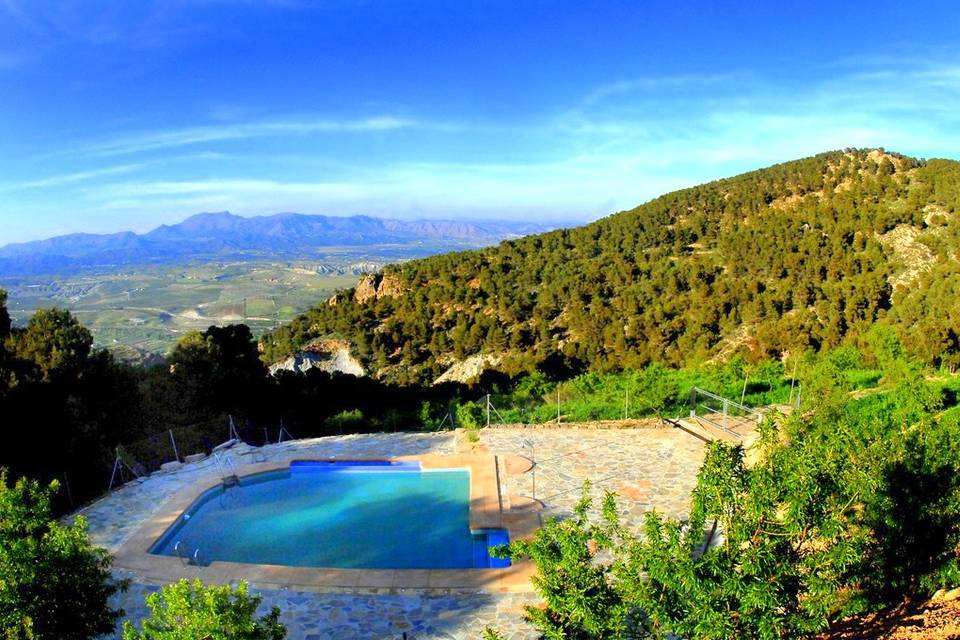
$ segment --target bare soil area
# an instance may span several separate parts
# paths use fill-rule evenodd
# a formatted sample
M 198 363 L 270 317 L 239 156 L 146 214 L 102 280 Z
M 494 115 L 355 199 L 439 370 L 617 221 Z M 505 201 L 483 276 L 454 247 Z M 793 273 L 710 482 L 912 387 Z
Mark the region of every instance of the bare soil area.
M 896 608 L 878 613 L 852 618 L 838 625 L 828 633 L 821 635 L 819 640 L 960 640 L 960 588 L 938 595 L 927 601 L 905 603 Z

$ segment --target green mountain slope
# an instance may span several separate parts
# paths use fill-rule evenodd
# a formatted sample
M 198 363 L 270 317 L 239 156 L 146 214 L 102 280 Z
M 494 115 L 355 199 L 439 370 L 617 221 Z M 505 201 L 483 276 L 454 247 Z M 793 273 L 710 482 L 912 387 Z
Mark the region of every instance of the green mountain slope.
M 833 346 L 879 322 L 896 324 L 908 349 L 928 362 L 954 364 L 960 360 L 960 264 L 957 259 L 960 242 L 960 162 L 945 160 L 923 161 L 878 150 L 852 150 L 826 153 L 667 194 L 648 203 L 582 227 L 529 236 L 488 249 L 448 254 L 391 266 L 263 338 L 264 359 L 274 361 L 319 338 L 348 339 L 359 357 L 377 375 L 405 382 L 433 380 L 453 363 L 475 354 L 491 354 L 498 367 L 509 372 L 545 364 L 607 369 L 659 361 L 674 365 L 744 351 L 759 357 L 802 348 Z

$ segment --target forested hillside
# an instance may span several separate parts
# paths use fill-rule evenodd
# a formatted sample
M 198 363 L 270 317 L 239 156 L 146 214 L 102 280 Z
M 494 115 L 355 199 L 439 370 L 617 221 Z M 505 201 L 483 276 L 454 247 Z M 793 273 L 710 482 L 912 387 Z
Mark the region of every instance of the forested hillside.
M 583 227 L 530 236 L 483 250 L 453 253 L 391 266 L 262 339 L 263 357 L 271 362 L 294 352 L 313 338 L 348 338 L 361 360 L 379 376 L 406 382 L 430 382 L 454 362 L 474 354 L 492 354 L 509 374 L 540 367 L 611 369 L 641 366 L 655 360 L 674 366 L 739 352 L 756 359 L 780 356 L 783 352 L 835 346 L 877 322 L 894 324 L 911 355 L 933 365 L 955 366 L 960 360 L 960 263 L 957 258 L 960 241 L 960 163 L 949 160 L 924 161 L 877 150 L 851 150 L 826 153 L 672 193 Z

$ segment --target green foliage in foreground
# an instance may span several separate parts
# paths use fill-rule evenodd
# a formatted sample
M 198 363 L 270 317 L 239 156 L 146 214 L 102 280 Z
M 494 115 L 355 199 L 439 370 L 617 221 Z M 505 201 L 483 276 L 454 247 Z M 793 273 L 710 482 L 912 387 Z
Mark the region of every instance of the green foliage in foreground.
M 622 597 L 616 584 L 609 577 L 609 567 L 596 559 L 598 553 L 609 553 L 621 538 L 616 507 L 612 494 L 607 494 L 603 502 L 601 522 L 592 522 L 586 514 L 591 505 L 588 483 L 582 498 L 575 508 L 573 519 L 552 520 L 539 530 L 531 541 L 517 540 L 509 544 L 509 552 L 515 557 L 529 557 L 539 569 L 532 582 L 546 603 L 545 607 L 525 606 L 525 618 L 549 640 L 588 640 L 596 638 L 625 638 L 631 607 L 629 601 Z
M 204 586 L 199 579 L 192 581 L 183 579 L 147 597 L 147 603 L 152 615 L 143 622 L 139 631 L 128 621 L 124 623 L 123 640 L 283 640 L 286 636 L 286 627 L 279 622 L 280 610 L 274 606 L 269 613 L 258 618 L 255 613 L 262 600 L 260 596 L 249 596 L 246 582 L 241 582 L 236 589 L 226 586 Z
M 714 442 L 699 473 L 688 522 L 648 513 L 639 538 L 620 524 L 612 494 L 605 497 L 599 518 L 590 519 L 588 491 L 571 519 L 548 521 L 531 541 L 514 541 L 508 549 L 511 556 L 532 558 L 538 570 L 534 583 L 547 607 L 527 607 L 526 618 L 546 638 L 685 638 L 691 640 L 806 638 L 827 628 L 836 618 L 890 606 L 907 597 L 927 597 L 937 590 L 960 584 L 960 411 L 941 411 L 943 398 L 956 393 L 954 380 L 945 385 L 924 380 L 919 370 L 902 361 L 900 384 L 889 391 L 855 399 L 830 387 L 843 376 L 837 362 L 826 361 L 816 369 L 822 392 L 812 413 L 767 420 L 748 464 L 743 448 Z
M 122 612 L 109 607 L 109 598 L 124 586 L 111 578 L 109 553 L 90 545 L 85 519 L 78 517 L 72 525 L 61 525 L 51 517 L 50 500 L 58 486 L 41 487 L 35 480 L 19 479 L 13 486 L 8 485 L 6 471 L 0 469 L 0 626 L 8 639 L 62 640 L 85 640 L 111 631 Z

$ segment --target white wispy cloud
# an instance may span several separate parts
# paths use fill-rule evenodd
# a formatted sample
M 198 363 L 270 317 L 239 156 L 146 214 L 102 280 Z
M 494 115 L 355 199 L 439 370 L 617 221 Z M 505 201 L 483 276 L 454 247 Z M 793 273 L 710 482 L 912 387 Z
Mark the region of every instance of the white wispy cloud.
M 36 179 L 17 182 L 0 183 L 0 192 L 8 192 L 55 187 L 61 187 L 74 185 L 105 177 L 129 173 L 142 169 L 145 165 L 141 163 L 114 166 L 90 170 L 54 175 Z
M 720 84 L 728 84 L 736 80 L 741 74 L 688 74 L 664 76 L 645 76 L 615 81 L 603 84 L 595 88 L 584 97 L 581 103 L 581 107 L 585 107 L 599 103 L 613 96 L 641 92 L 658 92 L 695 89 L 700 90 Z
M 349 197 L 362 195 L 365 188 L 363 184 L 344 182 L 291 182 L 257 179 L 208 179 L 203 180 L 159 181 L 117 183 L 94 187 L 85 191 L 89 194 L 100 198 L 115 199 L 123 199 L 159 196 L 171 196 L 204 194 L 210 196 L 229 196 L 259 194 L 288 194 Z
M 600 157 L 532 163 L 471 163 L 425 162 L 401 163 L 363 169 L 337 181 L 295 181 L 252 179 L 220 179 L 153 181 L 129 181 L 95 185 L 82 189 L 83 199 L 105 209 L 139 211 L 177 211 L 186 214 L 200 210 L 229 210 L 240 214 L 292 210 L 310 213 L 400 215 L 435 217 L 468 214 L 483 217 L 521 218 L 533 215 L 540 218 L 585 220 L 609 213 L 614 208 L 632 206 L 641 198 L 658 190 L 678 188 L 690 184 L 681 177 L 667 176 L 645 177 L 634 171 L 611 171 L 610 158 Z
M 75 148 L 72 153 L 106 156 L 130 154 L 162 150 L 205 143 L 256 138 L 327 133 L 351 133 L 382 132 L 426 126 L 413 120 L 390 116 L 380 116 L 357 119 L 317 119 L 277 120 L 192 127 L 143 133 L 116 138 Z
M 864 62 L 834 66 L 816 82 L 794 83 L 776 78 L 756 78 L 749 73 L 685 78 L 644 79 L 605 84 L 586 94 L 575 107 L 560 113 L 555 122 L 556 129 L 566 134 L 570 149 L 579 154 L 599 154 L 636 166 L 665 165 L 685 168 L 688 175 L 702 175 L 704 167 L 727 166 L 736 171 L 752 161 L 756 166 L 831 149 L 853 146 L 879 146 L 919 155 L 935 153 L 955 155 L 960 139 L 960 114 L 954 106 L 960 101 L 960 66 L 948 55 L 944 60 Z M 701 82 L 701 90 L 687 91 Z

